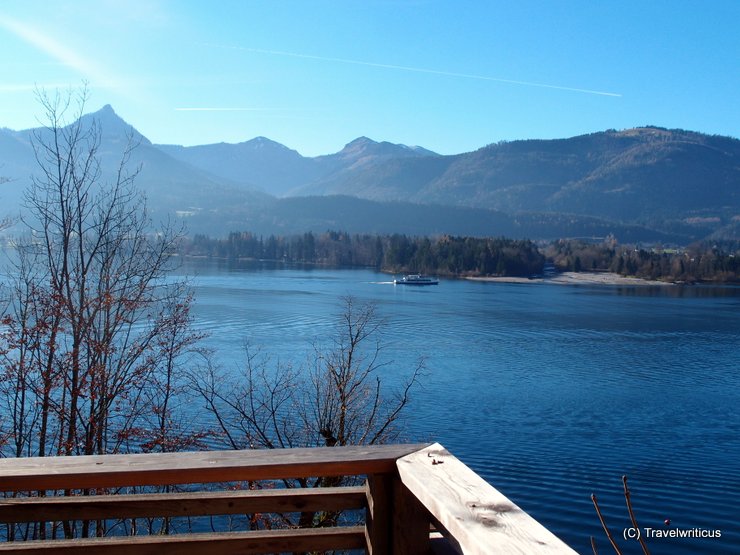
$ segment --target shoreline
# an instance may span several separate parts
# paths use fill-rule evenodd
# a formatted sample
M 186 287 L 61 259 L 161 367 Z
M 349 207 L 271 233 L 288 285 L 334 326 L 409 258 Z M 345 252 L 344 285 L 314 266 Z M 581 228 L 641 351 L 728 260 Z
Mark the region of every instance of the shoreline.
M 678 282 L 654 280 L 624 276 L 611 272 L 593 271 L 595 272 L 567 272 L 557 273 L 551 276 L 535 277 L 531 278 L 515 276 L 477 276 L 433 274 L 445 279 L 462 279 L 472 281 L 499 283 L 544 283 L 566 285 L 599 285 L 622 286 L 663 286 L 696 285 L 740 286 L 740 281 L 706 281 Z M 285 265 L 306 266 L 334 269 L 371 269 L 390 276 L 404 273 L 404 271 L 391 271 L 370 266 L 358 265 L 339 266 L 321 261 L 292 261 L 243 257 L 234 258 L 226 256 L 200 255 L 175 253 L 171 256 L 195 260 L 213 260 L 223 262 L 262 262 Z
M 523 277 L 465 277 L 464 279 L 475 281 L 506 283 L 546 283 L 566 285 L 618 285 L 641 286 L 674 286 L 674 283 L 654 280 L 649 280 L 633 277 L 626 277 L 615 273 L 607 272 L 589 273 L 591 272 L 564 272 L 550 277 L 527 278 Z

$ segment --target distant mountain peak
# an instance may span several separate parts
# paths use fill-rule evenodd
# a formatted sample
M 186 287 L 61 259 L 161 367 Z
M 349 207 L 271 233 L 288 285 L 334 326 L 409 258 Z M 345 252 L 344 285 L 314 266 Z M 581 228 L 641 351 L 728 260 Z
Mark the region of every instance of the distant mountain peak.
M 392 143 L 387 141 L 377 142 L 365 136 L 361 136 L 347 144 L 338 154 L 340 156 L 344 158 L 355 158 L 376 157 L 386 158 L 399 157 L 410 157 L 436 155 L 437 154 L 421 147 Z
M 375 149 L 380 143 L 372 140 L 367 137 L 362 136 L 345 145 L 345 146 L 338 154 L 342 156 L 354 156 L 363 155 Z
M 93 118 L 103 124 L 113 124 L 118 126 L 123 125 L 130 127 L 132 126 L 126 122 L 118 115 L 110 104 L 106 104 L 97 111 L 90 113 L 83 117 Z
M 362 136 L 355 139 L 346 145 L 345 144 L 345 148 L 372 145 L 378 144 L 377 142 L 365 136 Z
M 288 147 L 280 143 L 266 137 L 262 136 L 258 136 L 242 144 L 245 146 L 249 146 L 256 149 L 269 148 L 289 151 L 293 150 Z
M 130 133 L 134 140 L 145 144 L 150 144 L 152 143 L 130 124 L 118 115 L 110 104 L 106 104 L 97 111 L 82 116 L 81 121 L 88 122 L 96 121 L 104 135 L 109 137 L 124 136 Z

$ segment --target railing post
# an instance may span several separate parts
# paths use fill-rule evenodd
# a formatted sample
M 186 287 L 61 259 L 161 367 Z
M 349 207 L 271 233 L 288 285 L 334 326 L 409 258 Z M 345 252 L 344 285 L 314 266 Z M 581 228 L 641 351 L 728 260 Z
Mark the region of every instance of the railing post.
M 368 555 L 379 555 L 391 553 L 391 542 L 393 511 L 392 502 L 394 477 L 390 474 L 374 474 L 367 477 L 366 539 Z
M 376 474 L 368 476 L 367 485 L 368 506 L 366 516 L 366 531 L 367 551 L 368 555 L 427 555 L 430 549 L 429 536 L 429 526 L 430 520 L 428 511 L 410 491 L 401 482 L 396 474 Z
M 393 518 L 392 547 L 391 554 L 396 555 L 427 555 L 430 549 L 429 534 L 430 520 L 428 511 L 398 478 L 393 481 L 394 505 Z

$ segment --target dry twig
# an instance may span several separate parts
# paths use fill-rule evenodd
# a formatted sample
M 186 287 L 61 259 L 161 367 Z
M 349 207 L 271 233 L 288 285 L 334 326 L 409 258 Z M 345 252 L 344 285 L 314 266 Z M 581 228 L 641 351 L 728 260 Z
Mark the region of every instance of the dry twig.
M 615 541 L 611 532 L 606 524 L 600 509 L 598 505 L 597 500 L 595 494 L 592 494 L 591 497 L 593 503 L 599 519 L 602 525 L 604 531 L 611 544 L 617 555 L 623 555 L 621 551 Z M 593 540 L 592 545 L 593 547 Z

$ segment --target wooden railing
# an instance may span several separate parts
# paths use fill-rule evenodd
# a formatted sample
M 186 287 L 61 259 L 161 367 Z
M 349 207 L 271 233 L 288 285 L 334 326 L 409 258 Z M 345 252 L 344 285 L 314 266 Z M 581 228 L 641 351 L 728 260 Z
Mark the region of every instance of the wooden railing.
M 438 444 L 298 449 L 5 459 L 0 460 L 0 490 L 7 496 L 0 501 L 0 522 L 6 524 L 6 542 L 0 544 L 0 552 L 22 553 L 149 554 L 293 553 L 356 550 L 375 555 L 441 552 L 473 554 L 571 554 L 575 552 Z M 135 522 L 152 518 L 183 519 L 205 516 L 283 514 L 364 510 L 364 523 L 342 522 L 332 527 L 271 529 L 262 525 L 241 531 L 206 532 L 191 528 L 184 532 L 166 528 L 164 533 L 142 535 Z M 161 488 L 189 484 L 231 484 L 332 476 L 366 476 L 364 486 L 351 487 L 251 489 L 165 493 L 101 493 L 135 487 L 154 486 Z M 85 535 L 94 535 L 104 523 L 116 520 L 131 523 L 106 537 L 72 537 L 72 523 L 85 523 Z M 22 541 L 13 532 L 18 523 L 29 523 L 43 539 Z

